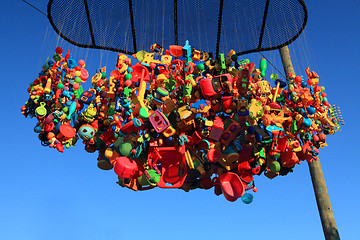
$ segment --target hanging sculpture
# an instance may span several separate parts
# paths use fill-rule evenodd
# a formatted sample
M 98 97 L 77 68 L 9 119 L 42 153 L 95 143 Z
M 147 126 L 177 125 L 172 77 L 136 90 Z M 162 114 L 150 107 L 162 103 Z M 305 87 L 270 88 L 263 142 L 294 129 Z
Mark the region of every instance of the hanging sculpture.
M 339 130 L 341 123 L 338 109 L 329 104 L 324 87 L 319 86 L 319 76 L 307 68 L 305 77 L 290 75 L 281 80 L 277 74 L 267 74 L 267 60 L 261 59 L 258 67 L 247 59 L 240 60 L 234 50 L 215 58 L 206 51 L 197 50 L 186 41 L 184 46 L 172 45 L 167 49 L 158 44 L 153 44 L 148 51 L 140 51 L 133 55 L 118 54 L 115 68 L 109 72 L 105 66 L 90 77 L 83 60 L 76 61 L 69 50 L 65 56 L 62 49 L 58 47 L 54 56 L 44 64 L 39 75 L 28 87 L 29 99 L 21 109 L 24 116 L 36 117 L 37 123 L 34 129 L 42 145 L 54 148 L 61 152 L 74 145 L 81 139 L 87 152 L 98 152 L 97 166 L 104 170 L 114 169 L 120 186 L 136 190 L 147 190 L 155 187 L 166 188 L 179 188 L 187 191 L 199 188 L 204 189 L 214 188 L 215 195 L 223 194 L 228 201 L 235 201 L 240 197 L 244 203 L 252 203 L 253 196 L 247 191 L 256 191 L 254 176 L 263 174 L 271 179 L 279 175 L 288 175 L 300 161 L 316 161 L 320 149 L 326 146 L 326 137 Z M 90 79 L 92 87 L 84 92 L 82 84 Z

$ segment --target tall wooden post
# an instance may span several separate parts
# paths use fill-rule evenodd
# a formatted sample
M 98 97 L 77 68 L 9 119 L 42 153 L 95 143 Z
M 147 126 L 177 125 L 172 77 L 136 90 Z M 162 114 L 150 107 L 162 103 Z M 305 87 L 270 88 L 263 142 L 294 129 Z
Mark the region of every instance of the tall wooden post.
M 318 158 L 317 161 L 313 161 L 309 164 L 309 168 L 316 199 L 317 204 L 325 237 L 326 240 L 339 240 L 340 238 L 337 228 L 331 204 L 327 189 L 326 184 L 321 166 L 320 160 Z M 295 72 L 292 63 L 288 47 L 286 46 L 279 49 L 281 58 L 286 76 L 291 72 L 295 77 Z

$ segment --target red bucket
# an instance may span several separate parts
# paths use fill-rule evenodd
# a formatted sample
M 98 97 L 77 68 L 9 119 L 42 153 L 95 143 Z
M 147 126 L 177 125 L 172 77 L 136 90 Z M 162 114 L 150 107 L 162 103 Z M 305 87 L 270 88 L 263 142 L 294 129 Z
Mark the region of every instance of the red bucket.
M 240 178 L 237 174 L 231 172 L 227 172 L 225 173 L 224 173 L 219 176 L 221 189 L 224 195 L 227 200 L 233 202 L 235 201 L 244 194 L 245 188 Z

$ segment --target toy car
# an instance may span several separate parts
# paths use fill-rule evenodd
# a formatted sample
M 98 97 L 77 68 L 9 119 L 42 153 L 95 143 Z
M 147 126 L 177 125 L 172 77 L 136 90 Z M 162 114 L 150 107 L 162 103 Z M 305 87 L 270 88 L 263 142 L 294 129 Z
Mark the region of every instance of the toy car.
M 222 74 L 224 75 L 220 75 L 213 78 L 207 78 L 200 81 L 200 88 L 202 93 L 205 98 L 208 98 L 220 93 L 222 93 L 226 91 L 226 82 L 228 82 L 233 88 L 234 82 L 232 76 L 229 74 Z

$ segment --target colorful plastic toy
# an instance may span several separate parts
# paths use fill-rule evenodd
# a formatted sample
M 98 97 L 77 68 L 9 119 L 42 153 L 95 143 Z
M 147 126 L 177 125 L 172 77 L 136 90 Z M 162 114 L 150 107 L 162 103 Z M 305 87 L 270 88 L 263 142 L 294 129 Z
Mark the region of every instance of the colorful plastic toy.
M 91 79 L 92 88 L 84 91 L 82 85 L 90 77 L 83 60 L 76 62 L 69 50 L 64 58 L 62 48 L 57 48 L 52 60 L 48 60 L 28 89 L 29 99 L 21 109 L 22 115 L 38 119 L 34 129 L 42 145 L 54 148 L 61 152 L 77 143 L 78 138 L 82 139 L 87 152 L 98 152 L 98 168 L 105 170 L 114 169 L 120 186 L 139 191 L 155 188 L 179 188 L 187 191 L 198 188 L 207 189 L 213 188 L 216 195 L 223 194 L 226 199 L 233 202 L 240 198 L 247 205 L 254 200 L 249 190 L 257 191 L 254 182 L 254 176 L 264 175 L 270 179 L 293 171 L 294 167 L 302 161 L 316 161 L 320 148 L 326 147 L 326 135 L 334 134 L 340 127 L 339 109 L 329 104 L 324 88 L 319 86 L 319 76 L 308 68 L 304 71 L 308 79 L 291 75 L 282 81 L 277 74 L 271 74 L 268 82 L 266 76 L 267 64 L 265 59 L 260 60 L 259 69 L 247 59 L 239 61 L 233 50 L 228 55 L 220 54 L 220 59 L 213 59 L 211 54 L 191 48 L 188 40 L 184 46 L 171 46 L 166 50 L 158 44 L 152 44 L 150 52 L 140 51 L 132 57 L 119 53 L 114 70 L 107 74 L 105 67 L 97 71 Z

